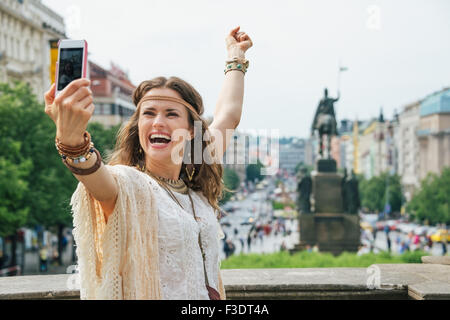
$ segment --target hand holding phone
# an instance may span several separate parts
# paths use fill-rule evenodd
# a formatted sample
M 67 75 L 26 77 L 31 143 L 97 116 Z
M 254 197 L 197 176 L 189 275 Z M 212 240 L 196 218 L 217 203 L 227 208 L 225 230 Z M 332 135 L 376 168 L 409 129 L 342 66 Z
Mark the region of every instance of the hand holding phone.
M 77 79 L 84 78 L 86 77 L 87 63 L 88 65 L 87 56 L 87 42 L 84 40 L 60 40 L 58 47 L 58 59 L 55 78 L 56 80 L 56 89 L 55 96 L 57 96 L 68 84 Z
M 45 95 L 45 112 L 54 122 L 56 126 L 56 137 L 64 144 L 70 146 L 77 146 L 83 143 L 83 135 L 87 127 L 88 122 L 94 111 L 93 99 L 92 92 L 89 87 L 91 82 L 86 78 L 87 54 L 87 43 L 83 40 L 79 41 L 75 40 L 62 40 L 59 44 L 59 48 L 58 65 L 56 69 L 56 82 Z

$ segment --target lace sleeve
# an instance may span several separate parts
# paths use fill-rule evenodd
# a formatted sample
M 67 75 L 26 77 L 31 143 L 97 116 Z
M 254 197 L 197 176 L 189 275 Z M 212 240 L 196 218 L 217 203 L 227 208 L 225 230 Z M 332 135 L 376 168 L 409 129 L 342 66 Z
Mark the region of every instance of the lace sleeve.
M 74 228 L 73 232 L 76 245 L 76 252 L 78 259 L 78 267 L 80 275 L 80 299 L 122 299 L 121 258 L 122 247 L 125 236 L 124 224 L 127 200 L 131 199 L 125 187 L 127 183 L 127 175 L 120 166 L 106 166 L 116 180 L 119 190 L 115 207 L 106 224 L 101 205 L 91 194 L 80 181 L 71 199 Z
M 106 165 L 107 169 L 111 172 L 118 185 L 118 196 L 115 207 L 106 224 L 101 205 L 88 191 L 81 182 L 71 198 L 71 203 L 73 211 L 74 235 L 80 275 L 80 299 L 159 299 L 161 295 L 159 282 L 158 229 L 157 213 L 150 178 L 131 167 L 120 165 L 110 166 Z

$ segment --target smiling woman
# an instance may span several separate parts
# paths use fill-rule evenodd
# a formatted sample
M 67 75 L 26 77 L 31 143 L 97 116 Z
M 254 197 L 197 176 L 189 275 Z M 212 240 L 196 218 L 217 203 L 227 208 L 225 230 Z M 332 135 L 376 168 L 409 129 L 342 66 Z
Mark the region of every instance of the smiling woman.
M 45 94 L 46 112 L 57 126 L 56 145 L 64 163 L 80 182 L 71 199 L 74 223 L 74 229 L 81 283 L 80 294 L 82 299 L 226 299 L 220 273 L 219 245 L 222 234 L 218 221 L 218 200 L 223 195 L 222 168 L 219 161 L 195 160 L 197 144 L 190 142 L 200 137 L 201 152 L 210 149 L 215 159 L 221 159 L 227 144 L 225 132 L 236 128 L 242 114 L 244 77 L 248 64 L 244 54 L 252 45 L 250 38 L 237 27 L 226 36 L 228 56 L 225 67 L 225 78 L 217 104 L 213 123 L 209 127 L 202 117 L 204 109 L 201 95 L 188 82 L 176 77 L 167 78 L 161 77 L 142 82 L 132 95 L 137 110 L 118 133 L 115 149 L 105 165 L 86 131 L 87 124 L 94 110 L 88 79 L 73 80 L 55 99 L 54 86 Z

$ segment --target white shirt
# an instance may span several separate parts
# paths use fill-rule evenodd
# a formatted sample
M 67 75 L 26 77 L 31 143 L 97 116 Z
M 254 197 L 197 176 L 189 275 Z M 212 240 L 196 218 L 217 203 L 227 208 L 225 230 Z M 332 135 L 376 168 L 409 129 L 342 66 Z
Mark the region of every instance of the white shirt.
M 164 189 L 159 185 L 154 190 L 158 213 L 159 225 L 158 236 L 160 268 L 160 282 L 163 299 L 185 299 L 194 300 L 209 299 L 205 284 L 203 261 L 198 241 L 198 233 L 200 229 L 203 250 L 205 254 L 205 262 L 210 286 L 218 290 L 217 282 L 220 262 L 219 253 L 220 244 L 219 233 L 219 224 L 214 210 L 205 197 L 199 192 L 190 191 L 194 205 L 198 222 L 194 218 L 188 194 L 173 193 L 183 207 L 176 203 Z

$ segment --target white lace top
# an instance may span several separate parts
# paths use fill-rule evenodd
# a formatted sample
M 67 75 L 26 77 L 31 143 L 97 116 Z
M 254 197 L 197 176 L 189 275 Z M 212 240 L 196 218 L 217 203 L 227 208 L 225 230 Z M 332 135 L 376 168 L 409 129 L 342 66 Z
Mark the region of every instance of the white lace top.
M 213 209 L 209 204 L 204 196 L 198 193 L 190 191 L 198 219 L 198 223 L 194 218 L 188 194 L 173 193 L 183 207 L 183 209 L 175 202 L 163 188 L 158 185 L 155 195 L 157 199 L 157 204 L 159 223 L 158 237 L 159 247 L 161 287 L 163 299 L 209 299 L 205 284 L 204 267 L 198 240 L 198 233 L 200 229 L 203 250 L 205 254 L 206 268 L 208 276 L 209 285 L 218 290 L 217 282 L 219 267 L 219 225 Z
M 203 262 L 198 241 L 198 232 L 201 231 L 202 245 L 205 253 L 206 267 L 209 285 L 219 291 L 221 299 L 225 299 L 225 293 L 220 274 L 219 246 L 222 233 L 214 211 L 201 193 L 190 191 L 195 206 L 196 214 L 200 221 L 196 222 L 193 216 L 189 196 L 173 192 L 184 209 L 179 206 L 161 186 L 149 176 L 134 168 L 122 165 L 106 166 L 117 182 L 118 188 L 118 196 L 115 207 L 106 224 L 102 209 L 98 201 L 94 199 L 81 182 L 71 198 L 78 265 L 80 276 L 80 299 L 209 299 L 205 284 Z

